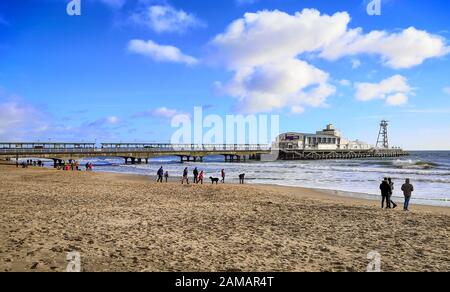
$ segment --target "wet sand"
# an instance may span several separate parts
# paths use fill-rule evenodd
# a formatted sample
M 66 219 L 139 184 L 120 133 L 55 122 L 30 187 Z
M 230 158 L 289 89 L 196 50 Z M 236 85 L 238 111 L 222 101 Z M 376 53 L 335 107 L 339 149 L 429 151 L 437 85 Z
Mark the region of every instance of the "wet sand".
M 157 184 L 147 177 L 105 173 L 68 172 L 33 168 L 23 169 L 0 165 L 0 271 L 65 271 L 67 252 L 78 251 L 81 256 L 82 271 L 365 271 L 368 264 L 367 254 L 374 250 L 381 254 L 382 271 L 450 271 L 450 208 L 411 206 L 412 212 L 406 213 L 399 208 L 395 210 L 381 210 L 378 202 L 333 196 L 309 189 L 271 186 L 241 185 L 181 185 L 176 182 Z

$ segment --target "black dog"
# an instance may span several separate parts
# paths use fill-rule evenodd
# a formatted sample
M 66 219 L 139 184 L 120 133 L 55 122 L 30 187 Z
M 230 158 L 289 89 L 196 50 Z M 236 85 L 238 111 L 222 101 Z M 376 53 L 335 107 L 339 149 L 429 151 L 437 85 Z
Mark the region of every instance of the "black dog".
M 212 184 L 215 184 L 213 183 L 218 184 L 219 180 L 219 178 L 216 178 L 210 177 Z
M 239 180 L 240 184 L 244 184 L 245 182 L 245 174 L 240 174 L 239 176 Z

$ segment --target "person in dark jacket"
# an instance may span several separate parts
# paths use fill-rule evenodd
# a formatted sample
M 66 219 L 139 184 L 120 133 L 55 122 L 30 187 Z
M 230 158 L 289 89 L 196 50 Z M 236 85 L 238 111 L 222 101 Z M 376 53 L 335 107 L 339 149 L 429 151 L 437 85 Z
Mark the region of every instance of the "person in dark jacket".
M 189 185 L 188 170 L 188 168 L 186 167 L 183 172 L 182 180 L 181 182 L 183 185 L 185 180 L 188 185 Z
M 405 199 L 404 204 L 404 211 L 409 211 L 409 204 L 412 194 L 412 193 L 414 190 L 414 186 L 410 183 L 410 179 L 406 179 L 406 180 L 405 184 L 403 184 L 401 189 L 402 189 Z
M 196 166 L 195 169 L 193 171 L 194 180 L 194 184 L 198 183 L 198 178 L 199 172 Z
M 161 166 L 157 173 L 157 178 L 158 176 L 157 182 L 163 183 L 163 179 L 164 173 L 163 167 Z
M 391 193 L 391 188 L 387 179 L 386 177 L 382 182 L 380 186 L 381 193 L 382 197 L 382 203 L 381 205 L 383 209 L 384 207 L 384 203 L 386 200 L 386 208 L 390 209 L 391 207 L 389 197 L 390 191 Z
M 167 170 L 164 175 L 165 181 L 167 184 L 169 177 L 169 173 Z
M 390 187 L 389 200 L 389 201 L 393 208 L 394 210 L 397 206 L 397 205 L 392 199 L 392 197 L 394 189 L 394 183 L 391 178 L 388 178 L 388 182 Z

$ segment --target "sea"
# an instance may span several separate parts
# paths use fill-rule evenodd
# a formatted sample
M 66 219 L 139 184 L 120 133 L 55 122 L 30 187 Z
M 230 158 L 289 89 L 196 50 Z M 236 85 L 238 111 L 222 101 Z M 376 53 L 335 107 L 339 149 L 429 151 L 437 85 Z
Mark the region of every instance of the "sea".
M 124 160 L 116 158 L 102 158 L 79 161 L 83 164 L 88 161 L 93 162 L 95 171 L 145 175 L 154 177 L 161 166 L 168 172 L 172 178 L 181 177 L 184 167 L 188 167 L 192 178 L 192 171 L 195 167 L 206 172 L 205 177 L 219 177 L 221 169 L 225 169 L 228 182 L 237 182 L 239 174 L 246 173 L 246 182 L 250 184 L 264 184 L 312 188 L 336 195 L 379 200 L 380 196 L 379 185 L 384 177 L 391 177 L 395 184 L 393 197 L 395 201 L 401 202 L 403 198 L 401 186 L 406 178 L 410 179 L 415 188 L 413 195 L 412 203 L 429 205 L 450 207 L 450 151 L 419 151 L 417 152 L 410 152 L 410 156 L 395 158 L 380 158 L 345 160 L 291 161 L 260 162 L 256 161 L 241 163 L 225 163 L 222 156 L 214 156 L 206 158 L 203 163 L 196 163 L 192 162 L 181 164 L 179 157 L 169 157 L 152 159 L 149 164 L 131 165 L 124 165 Z

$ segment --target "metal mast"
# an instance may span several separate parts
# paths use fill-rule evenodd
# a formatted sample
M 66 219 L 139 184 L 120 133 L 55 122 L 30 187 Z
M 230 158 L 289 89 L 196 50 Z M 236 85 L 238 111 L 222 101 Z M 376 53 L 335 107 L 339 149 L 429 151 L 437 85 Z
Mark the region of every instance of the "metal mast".
M 380 148 L 389 149 L 388 130 L 388 121 L 384 120 L 382 120 L 380 124 L 380 129 L 376 145 L 376 148 Z

